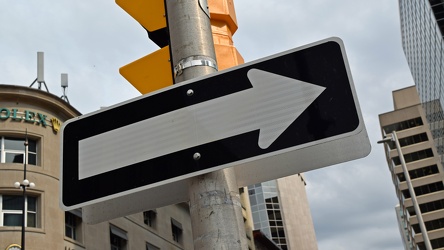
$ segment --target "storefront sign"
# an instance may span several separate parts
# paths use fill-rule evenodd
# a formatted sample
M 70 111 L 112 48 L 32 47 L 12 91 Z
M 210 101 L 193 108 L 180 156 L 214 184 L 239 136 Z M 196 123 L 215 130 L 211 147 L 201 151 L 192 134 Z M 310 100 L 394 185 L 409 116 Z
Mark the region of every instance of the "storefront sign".
M 55 118 L 47 119 L 47 115 L 40 113 L 28 110 L 19 111 L 19 110 L 14 108 L 10 109 L 6 108 L 0 108 L 0 121 L 2 121 L 10 119 L 14 121 L 23 121 L 34 124 L 39 125 L 43 127 L 51 126 L 51 124 L 54 131 L 54 132 L 58 132 L 60 128 L 60 124 L 61 124 L 59 120 Z
M 9 119 L 16 120 L 24 120 L 27 122 L 40 124 L 45 127 L 47 126 L 46 119 L 46 115 L 27 110 L 22 111 L 24 112 L 19 112 L 18 109 L 14 109 L 0 108 L 0 120 L 5 120 Z

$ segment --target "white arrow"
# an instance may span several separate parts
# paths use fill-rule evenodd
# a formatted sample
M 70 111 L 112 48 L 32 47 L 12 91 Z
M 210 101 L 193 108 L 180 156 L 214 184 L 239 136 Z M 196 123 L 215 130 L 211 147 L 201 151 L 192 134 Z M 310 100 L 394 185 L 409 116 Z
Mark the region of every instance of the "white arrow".
M 268 148 L 326 88 L 257 69 L 250 69 L 247 75 L 253 87 L 245 90 L 180 109 L 110 131 L 79 141 L 79 180 L 110 171 L 189 148 L 260 129 L 259 130 L 258 146 L 263 149 Z

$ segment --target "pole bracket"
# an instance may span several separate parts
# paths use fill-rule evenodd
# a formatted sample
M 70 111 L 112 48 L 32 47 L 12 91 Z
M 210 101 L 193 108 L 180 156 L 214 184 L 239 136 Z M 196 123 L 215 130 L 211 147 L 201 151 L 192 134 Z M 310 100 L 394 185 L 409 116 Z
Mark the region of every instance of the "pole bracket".
M 176 77 L 182 74 L 184 69 L 191 67 L 198 66 L 206 66 L 214 68 L 217 72 L 218 69 L 216 61 L 213 58 L 205 56 L 190 56 L 179 61 L 177 65 L 175 66 L 174 67 L 174 76 Z
M 206 0 L 199 0 L 199 5 L 202 10 L 206 15 L 209 19 L 210 17 L 210 13 L 208 3 Z

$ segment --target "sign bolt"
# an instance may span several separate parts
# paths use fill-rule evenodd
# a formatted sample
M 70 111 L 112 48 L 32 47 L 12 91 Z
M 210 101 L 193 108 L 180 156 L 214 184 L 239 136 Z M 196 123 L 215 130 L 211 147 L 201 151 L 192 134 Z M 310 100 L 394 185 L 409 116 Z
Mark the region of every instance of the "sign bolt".
M 198 153 L 194 153 L 193 158 L 196 162 L 197 161 L 201 158 L 201 154 L 197 152 Z
M 187 96 L 192 96 L 194 93 L 195 92 L 191 89 L 190 88 L 187 92 Z

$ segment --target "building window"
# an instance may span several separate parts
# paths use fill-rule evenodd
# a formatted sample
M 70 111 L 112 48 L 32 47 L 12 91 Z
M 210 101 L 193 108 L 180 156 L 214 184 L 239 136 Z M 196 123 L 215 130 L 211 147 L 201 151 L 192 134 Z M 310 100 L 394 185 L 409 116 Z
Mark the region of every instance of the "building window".
M 438 219 L 430 221 L 426 221 L 425 224 L 427 231 L 430 231 L 442 228 L 444 227 L 444 218 L 439 218 L 441 219 Z
M 437 239 L 431 240 L 431 244 L 433 249 L 443 248 L 444 246 L 444 238 L 439 238 Z
M 414 135 L 402 138 L 399 138 L 399 142 L 401 147 L 403 147 L 419 143 L 423 142 L 428 140 L 428 137 L 426 133 L 422 133 L 420 134 Z M 394 141 L 390 141 L 386 144 L 388 144 L 390 149 L 396 149 L 396 144 Z
M 439 138 L 444 136 L 444 129 L 442 128 L 439 128 L 431 130 L 432 136 L 434 138 Z
M 402 147 L 419 143 L 423 142 L 428 140 L 428 137 L 426 133 L 420 133 L 422 134 L 418 134 L 414 135 L 399 139 L 399 140 L 401 147 Z
M 65 212 L 65 236 L 74 240 L 81 242 L 82 238 L 82 218 L 81 211 L 82 210 L 78 209 L 77 210 L 69 211 Z
M 437 165 L 433 165 L 429 166 L 417 169 L 411 170 L 409 172 L 410 177 L 412 180 L 418 178 L 430 175 L 439 173 L 439 171 Z M 400 182 L 406 181 L 404 173 L 400 173 L 396 175 L 398 176 Z
M 400 131 L 411 128 L 421 126 L 424 124 L 419 116 L 418 118 L 416 118 L 401 122 L 385 126 L 383 128 L 386 134 L 392 133 L 394 131 Z
M 429 122 L 430 123 L 436 122 L 437 121 L 441 121 L 443 119 L 444 115 L 443 111 L 437 111 L 439 112 L 432 113 L 427 115 L 427 119 Z
M 181 243 L 182 233 L 182 226 L 179 222 L 172 218 L 171 218 L 172 236 L 174 241 L 178 243 Z
M 265 199 L 267 211 L 268 218 L 270 227 L 271 239 L 278 245 L 283 249 L 287 249 L 287 246 L 285 233 L 283 225 L 283 220 L 281 215 L 280 206 L 279 200 L 277 196 Z
M 411 198 L 411 195 L 408 189 L 404 189 L 406 190 L 402 190 L 401 192 L 404 198 L 404 199 L 408 199 Z
M 111 250 L 126 250 L 127 248 L 127 244 L 128 240 L 127 233 L 121 229 L 116 227 L 112 225 L 110 225 L 110 236 Z
M 147 243 L 146 246 L 146 250 L 160 250 L 160 248 L 153 245 L 149 243 Z
M 152 227 L 154 227 L 154 224 L 156 216 L 156 211 L 152 210 L 147 211 L 143 212 L 144 223 L 149 226 Z
M 22 216 L 23 200 L 23 196 L 13 195 L 0 195 L 0 226 L 22 226 Z M 37 197 L 27 196 L 25 199 L 25 223 L 27 227 L 37 227 L 38 223 L 37 222 Z
M 444 186 L 442 181 L 437 182 L 421 186 L 415 187 L 414 188 L 415 194 L 418 196 L 431 193 L 440 191 L 444 190 Z
M 415 152 L 413 152 L 408 154 L 404 154 L 404 158 L 406 163 L 407 163 L 420 160 L 427 158 L 433 157 L 433 151 L 430 149 L 424 149 L 426 150 L 422 150 Z M 400 165 L 401 163 L 399 158 L 398 156 L 392 158 L 394 164 L 396 165 Z
M 432 211 L 444 209 L 444 200 L 440 199 L 434 201 L 418 205 L 420 206 L 421 213 L 422 212 L 423 213 L 431 212 Z
M 0 163 L 19 163 L 23 164 L 25 157 L 24 158 L 25 152 L 25 139 L 23 138 L 4 137 L 0 137 L 1 141 L 0 142 Z M 30 139 L 28 139 L 28 155 L 26 158 L 27 164 L 33 165 L 37 165 L 37 141 Z

